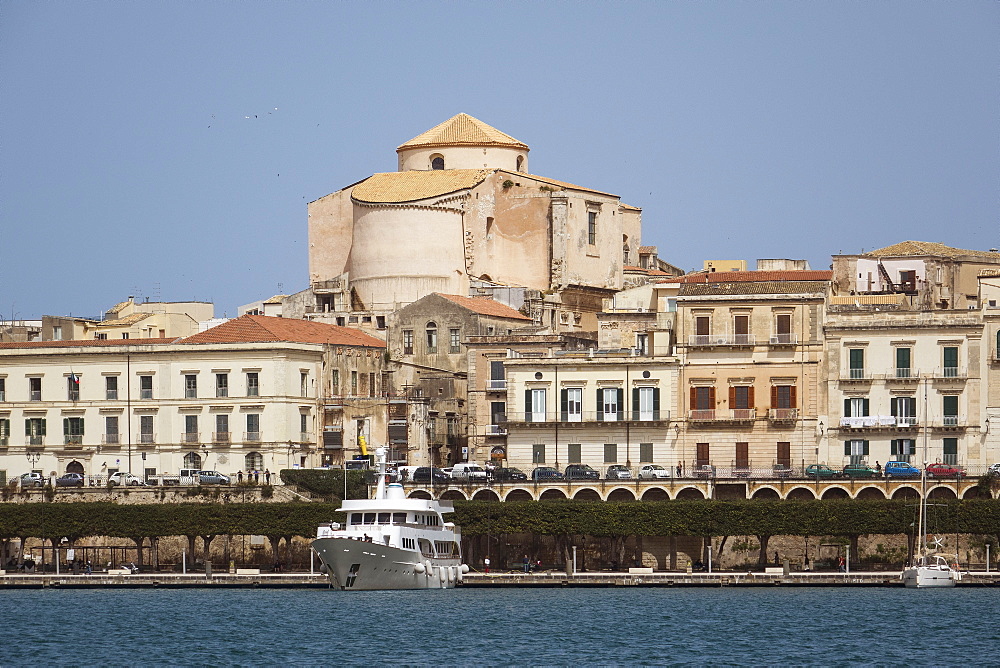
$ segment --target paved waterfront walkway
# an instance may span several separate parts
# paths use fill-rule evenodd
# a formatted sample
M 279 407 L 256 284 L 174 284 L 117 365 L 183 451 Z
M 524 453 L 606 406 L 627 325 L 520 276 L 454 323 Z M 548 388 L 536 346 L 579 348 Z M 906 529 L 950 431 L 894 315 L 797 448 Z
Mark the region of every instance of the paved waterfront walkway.
M 104 573 L 82 574 L 15 574 L 9 573 L 0 577 L 0 589 L 23 588 L 69 588 L 73 589 L 92 588 L 243 588 L 328 588 L 330 579 L 319 573 L 275 573 L 245 574 L 214 573 L 210 576 L 200 573 L 181 574 L 177 573 L 148 573 L 117 575 L 109 575 Z
M 515 571 L 506 573 L 470 573 L 465 576 L 462 586 L 477 588 L 510 587 L 605 587 L 628 586 L 663 587 L 676 586 L 689 587 L 750 586 L 809 586 L 814 587 L 863 586 L 902 587 L 900 571 L 858 571 L 849 573 L 823 572 L 760 573 L 756 572 L 656 572 L 650 573 L 580 572 L 570 576 L 558 571 L 523 573 Z M 958 586 L 1000 586 L 1000 573 L 973 572 L 965 574 Z

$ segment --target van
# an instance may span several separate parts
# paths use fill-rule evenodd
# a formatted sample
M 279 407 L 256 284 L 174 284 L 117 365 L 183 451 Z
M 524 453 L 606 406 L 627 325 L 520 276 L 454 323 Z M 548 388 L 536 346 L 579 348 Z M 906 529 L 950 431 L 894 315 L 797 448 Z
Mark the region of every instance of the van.
M 456 464 L 452 467 L 451 474 L 452 479 L 461 482 L 485 482 L 487 479 L 487 471 L 480 465 L 473 462 L 461 462 Z

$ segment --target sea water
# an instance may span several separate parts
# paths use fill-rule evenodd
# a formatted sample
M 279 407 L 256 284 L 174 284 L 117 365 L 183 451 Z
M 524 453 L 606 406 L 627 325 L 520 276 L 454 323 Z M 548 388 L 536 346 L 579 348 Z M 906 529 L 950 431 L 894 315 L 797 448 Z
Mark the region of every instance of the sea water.
M 173 589 L 85 590 L 10 590 L 0 592 L 0 665 L 236 665 L 277 664 L 380 665 L 384 664 L 489 665 L 655 664 L 808 665 L 1000 665 L 1000 591 L 995 589 L 777 588 L 674 588 L 435 590 L 396 592 L 348 592 L 307 589 L 265 590 Z

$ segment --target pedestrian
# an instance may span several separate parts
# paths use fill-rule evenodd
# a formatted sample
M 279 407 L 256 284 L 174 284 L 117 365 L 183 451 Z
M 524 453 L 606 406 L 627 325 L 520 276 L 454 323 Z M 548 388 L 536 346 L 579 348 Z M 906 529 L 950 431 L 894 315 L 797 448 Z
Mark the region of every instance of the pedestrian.
M 845 560 L 843 556 L 839 556 L 841 557 L 838 557 L 838 569 L 841 573 L 846 571 Z
M 490 562 L 491 564 L 489 557 L 484 558 L 484 572 L 489 575 L 490 569 Z
M 269 469 L 265 469 L 264 476 L 265 480 L 265 484 L 270 485 L 270 481 L 271 475 Z
M 259 470 L 254 469 L 254 482 L 255 484 L 259 483 L 259 478 L 260 474 Z
M 89 575 L 92 574 L 92 565 L 89 559 L 86 563 L 85 570 L 85 574 Z
M 774 554 L 774 564 L 777 565 L 779 564 L 779 555 L 777 551 Z
M 803 565 L 804 563 L 804 571 L 810 571 L 809 560 L 808 556 L 806 556 L 805 555 Z
M 522 560 L 523 569 L 524 573 L 530 573 L 530 562 L 527 554 L 525 554 Z
M 876 475 L 881 475 L 882 470 L 880 464 L 877 460 L 875 465 Z
M 542 562 L 539 558 L 536 563 L 536 571 L 539 572 L 542 570 Z
M 242 470 L 239 470 L 237 475 L 238 483 L 239 484 L 243 482 L 243 474 Z
M 679 462 L 676 466 L 676 477 L 681 477 L 682 470 L 681 465 Z

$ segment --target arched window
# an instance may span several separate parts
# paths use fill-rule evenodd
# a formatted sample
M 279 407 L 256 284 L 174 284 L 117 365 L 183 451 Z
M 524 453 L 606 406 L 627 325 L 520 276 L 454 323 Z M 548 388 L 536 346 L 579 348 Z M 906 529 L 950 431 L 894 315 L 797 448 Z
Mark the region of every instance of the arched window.
M 516 161 L 516 169 L 519 173 L 523 171 L 524 157 L 523 155 L 518 155 Z
M 263 458 L 260 452 L 250 452 L 245 457 L 245 470 L 250 471 L 259 470 L 263 469 Z
M 84 474 L 84 466 L 78 461 L 74 460 L 69 462 L 66 468 L 66 473 L 75 473 Z
M 629 265 L 629 247 L 626 242 L 623 246 L 623 265 Z
M 437 330 L 436 323 L 432 321 L 427 323 L 426 330 L 426 351 L 429 353 L 437 353 Z
M 196 452 L 188 452 L 183 459 L 183 468 L 190 469 L 202 469 L 202 458 L 200 454 Z
M 435 154 L 431 156 L 431 164 L 432 170 L 444 170 L 445 168 L 444 156 L 439 154 Z

